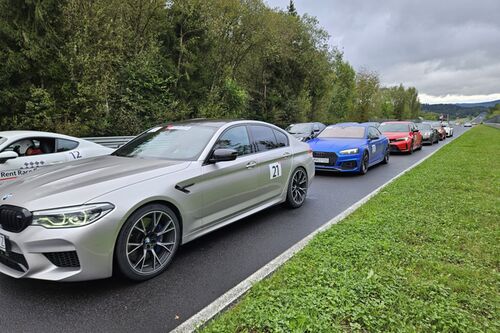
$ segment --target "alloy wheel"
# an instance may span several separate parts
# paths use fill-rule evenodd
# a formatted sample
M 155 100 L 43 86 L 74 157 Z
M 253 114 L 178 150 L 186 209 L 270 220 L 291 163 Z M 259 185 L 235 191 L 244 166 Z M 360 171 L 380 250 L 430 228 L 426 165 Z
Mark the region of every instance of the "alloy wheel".
M 306 172 L 302 169 L 297 169 L 294 174 L 292 178 L 291 191 L 291 197 L 295 204 L 300 205 L 305 201 L 307 193 L 307 176 Z
M 128 235 L 126 245 L 126 253 L 128 262 L 130 266 L 137 274 L 146 275 L 154 274 L 163 269 L 168 262 L 174 250 L 177 238 L 177 234 L 176 225 L 170 215 L 163 211 L 152 211 L 145 214 L 135 222 Z

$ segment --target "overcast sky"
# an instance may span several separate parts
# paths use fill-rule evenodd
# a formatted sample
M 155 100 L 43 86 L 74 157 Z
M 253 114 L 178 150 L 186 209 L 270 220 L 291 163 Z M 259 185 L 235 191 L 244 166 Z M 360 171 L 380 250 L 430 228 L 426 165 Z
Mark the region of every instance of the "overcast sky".
M 472 102 L 500 99 L 500 0 L 318 0 L 294 0 L 299 15 L 305 13 L 317 17 L 321 25 L 331 36 L 330 44 L 344 51 L 345 57 L 357 70 L 362 67 L 378 71 L 383 85 L 393 85 L 402 83 L 406 86 L 414 86 L 419 90 L 421 101 L 425 103 Z M 264 0 L 272 7 L 286 8 L 290 0 Z

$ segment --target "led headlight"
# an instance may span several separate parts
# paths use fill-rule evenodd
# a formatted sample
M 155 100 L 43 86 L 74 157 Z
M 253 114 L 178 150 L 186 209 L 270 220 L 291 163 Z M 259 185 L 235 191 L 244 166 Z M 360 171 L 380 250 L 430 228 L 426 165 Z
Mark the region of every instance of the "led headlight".
M 348 149 L 340 151 L 340 154 L 347 155 L 353 154 L 357 154 L 359 151 L 359 149 L 358 148 L 354 148 L 352 149 Z
M 398 138 L 394 140 L 396 141 L 406 141 L 410 138 L 406 137 L 401 137 L 403 138 Z
M 93 204 L 69 207 L 57 209 L 37 211 L 33 212 L 33 218 L 32 225 L 39 225 L 48 228 L 67 228 L 83 226 L 95 222 L 107 214 L 114 209 L 114 205 L 107 203 L 101 203 L 97 204 Z

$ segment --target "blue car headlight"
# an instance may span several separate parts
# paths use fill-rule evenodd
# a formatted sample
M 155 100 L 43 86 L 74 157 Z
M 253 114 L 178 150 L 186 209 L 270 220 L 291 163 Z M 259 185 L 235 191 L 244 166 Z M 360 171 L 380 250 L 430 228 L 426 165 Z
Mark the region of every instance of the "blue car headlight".
M 339 153 L 343 155 L 347 155 L 358 154 L 359 152 L 359 148 L 351 148 L 353 149 L 348 149 L 340 151 Z
M 114 205 L 107 203 L 101 203 L 97 204 L 93 204 L 55 209 L 37 211 L 33 212 L 33 219 L 32 224 L 42 226 L 46 228 L 63 228 L 80 227 L 95 222 L 110 212 L 114 209 Z

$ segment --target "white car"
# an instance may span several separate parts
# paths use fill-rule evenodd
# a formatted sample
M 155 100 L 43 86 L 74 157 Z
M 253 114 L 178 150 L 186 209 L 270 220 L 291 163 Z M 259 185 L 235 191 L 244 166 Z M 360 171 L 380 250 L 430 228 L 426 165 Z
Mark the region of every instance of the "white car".
M 444 122 L 443 120 L 442 125 L 445 130 L 447 138 L 448 137 L 452 137 L 453 135 L 453 129 L 449 123 L 445 121 Z
M 54 133 L 31 131 L 5 131 L 0 133 L 0 186 L 45 166 L 91 157 L 111 154 L 114 150 L 92 142 L 69 136 Z

